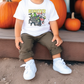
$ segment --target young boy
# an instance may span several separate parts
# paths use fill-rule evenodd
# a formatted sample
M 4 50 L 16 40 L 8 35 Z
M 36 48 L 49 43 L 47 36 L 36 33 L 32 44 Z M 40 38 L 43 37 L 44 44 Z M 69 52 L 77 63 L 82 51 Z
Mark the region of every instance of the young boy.
M 38 42 L 47 47 L 49 50 L 52 56 L 53 60 L 53 68 L 56 72 L 57 71 L 62 74 L 70 74 L 72 71 L 65 63 L 63 60 L 62 58 L 61 60 L 61 56 L 60 54 L 62 50 L 60 46 L 62 43 L 63 42 L 59 36 L 57 23 L 56 20 L 60 18 L 59 17 L 52 2 L 49 0 L 24 0 L 20 1 L 16 11 L 14 15 L 15 19 L 16 17 L 15 30 L 15 43 L 17 48 L 20 52 L 19 58 L 23 60 L 24 60 L 25 64 L 21 66 L 25 66 L 25 70 L 23 74 L 23 78 L 26 80 L 30 80 L 34 78 L 35 76 L 35 74 L 37 70 L 33 57 L 34 55 L 32 51 L 33 44 L 34 42 Z M 51 27 L 52 33 L 50 30 Z

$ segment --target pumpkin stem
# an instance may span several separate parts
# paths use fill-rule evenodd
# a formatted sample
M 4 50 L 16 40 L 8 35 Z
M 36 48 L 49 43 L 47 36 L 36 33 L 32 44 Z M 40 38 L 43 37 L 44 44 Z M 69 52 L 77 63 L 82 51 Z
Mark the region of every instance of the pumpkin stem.
M 74 12 L 72 12 L 71 17 L 73 19 L 75 19 L 74 14 Z

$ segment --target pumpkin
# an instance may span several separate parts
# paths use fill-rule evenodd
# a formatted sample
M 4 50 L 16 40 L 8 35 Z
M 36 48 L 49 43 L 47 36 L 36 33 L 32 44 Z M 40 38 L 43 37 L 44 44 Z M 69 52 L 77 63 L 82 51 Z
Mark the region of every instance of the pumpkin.
M 5 1 L 3 2 L 1 2 L 0 5 L 0 28 L 13 28 L 15 23 L 15 18 L 13 16 L 18 5 L 18 2 L 10 2 L 6 1 L 8 2 Z
M 80 11 L 80 13 L 84 21 L 84 0 L 83 0 L 81 4 Z
M 79 14 L 80 13 L 80 9 L 82 1 L 83 0 L 77 0 L 75 3 L 74 10 L 75 8 L 75 12 Z
M 57 12 L 59 16 L 59 19 L 57 20 L 58 26 L 60 29 L 62 27 L 65 21 L 67 13 L 67 8 L 64 0 L 51 0 L 54 4 Z M 53 10 L 53 9 L 52 8 L 52 10 Z
M 78 31 L 80 29 L 81 25 L 81 24 L 80 20 L 74 17 L 74 13 L 73 11 L 72 16 L 71 18 L 67 18 L 65 22 L 65 28 L 70 31 Z
M 20 2 L 22 0 L 12 0 L 12 2 Z

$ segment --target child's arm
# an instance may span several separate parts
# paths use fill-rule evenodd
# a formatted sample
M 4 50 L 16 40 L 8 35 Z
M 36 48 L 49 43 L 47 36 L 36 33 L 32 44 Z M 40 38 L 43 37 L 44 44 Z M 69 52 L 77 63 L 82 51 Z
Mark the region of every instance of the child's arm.
M 62 40 L 59 36 L 58 25 L 57 26 L 57 21 L 50 21 L 51 30 L 52 30 L 54 36 L 52 40 L 53 43 L 56 39 L 57 42 L 56 45 L 59 46 L 61 45 L 63 41 Z
M 16 47 L 19 51 L 20 49 L 19 42 L 23 43 L 23 41 L 22 41 L 20 36 L 22 27 L 23 21 L 23 20 L 16 19 L 15 26 L 15 41 Z

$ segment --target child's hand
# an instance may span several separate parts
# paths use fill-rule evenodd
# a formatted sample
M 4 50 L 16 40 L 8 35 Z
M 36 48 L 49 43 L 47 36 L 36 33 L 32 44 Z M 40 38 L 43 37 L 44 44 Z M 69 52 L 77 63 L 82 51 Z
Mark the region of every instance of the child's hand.
M 23 42 L 22 40 L 21 37 L 16 37 L 15 40 L 16 47 L 19 51 L 20 49 L 19 43 L 21 42 L 22 44 Z
M 53 37 L 52 42 L 54 42 L 56 40 L 57 41 L 56 46 L 60 46 L 63 42 L 63 41 L 60 37 L 56 35 L 56 36 Z

